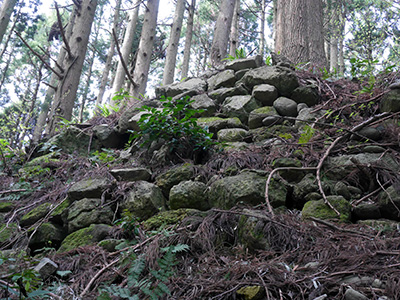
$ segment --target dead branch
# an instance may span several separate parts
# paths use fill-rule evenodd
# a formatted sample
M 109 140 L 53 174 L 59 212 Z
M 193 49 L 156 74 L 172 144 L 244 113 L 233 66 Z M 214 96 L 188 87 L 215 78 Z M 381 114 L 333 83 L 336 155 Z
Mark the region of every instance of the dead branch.
M 0 191 L 0 194 L 4 194 L 13 193 L 24 192 L 28 190 L 24 189 L 15 189 L 17 190 L 12 190 Z
M 14 31 L 16 34 L 21 40 L 29 49 L 32 53 L 40 59 L 46 66 L 47 67 L 61 80 L 63 77 L 62 75 L 58 73 L 55 69 L 51 67 L 49 63 L 45 61 L 39 53 L 38 53 L 32 48 L 30 46 L 17 31 Z
M 69 45 L 68 41 L 66 38 L 64 30 L 62 23 L 61 18 L 59 11 L 58 5 L 55 1 L 55 6 L 57 18 L 58 25 L 65 47 L 65 48 L 67 52 L 69 57 L 73 57 L 70 46 Z
M 130 74 L 126 64 L 122 56 L 122 55 L 118 41 L 115 30 L 113 29 L 112 28 L 113 37 L 115 41 L 116 48 L 119 55 L 120 61 L 122 65 L 129 80 L 134 87 L 137 87 L 137 85 L 134 81 L 131 75 Z
M 310 219 L 314 221 L 325 225 L 337 231 L 349 233 L 358 235 L 358 236 L 366 238 L 374 238 L 374 237 L 365 233 L 360 233 L 360 232 L 348 229 L 344 229 L 337 226 L 327 221 L 319 219 L 314 217 L 310 217 Z
M 273 211 L 271 204 L 270 206 L 269 195 L 269 186 L 272 179 L 272 177 L 276 172 L 284 170 L 317 170 L 317 168 L 313 167 L 306 167 L 302 168 L 298 167 L 281 167 L 273 170 L 271 172 L 268 177 L 266 182 L 265 193 L 265 200 L 267 207 L 268 211 L 272 214 L 274 214 Z

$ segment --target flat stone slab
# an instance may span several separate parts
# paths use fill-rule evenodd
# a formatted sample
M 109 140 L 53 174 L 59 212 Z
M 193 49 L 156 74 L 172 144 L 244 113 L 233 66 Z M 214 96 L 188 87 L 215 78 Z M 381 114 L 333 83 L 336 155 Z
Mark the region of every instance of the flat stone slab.
M 124 169 L 116 169 L 110 170 L 111 175 L 117 180 L 120 181 L 139 181 L 141 180 L 146 181 L 150 180 L 151 176 L 151 172 L 147 169 L 143 168 L 128 168 Z

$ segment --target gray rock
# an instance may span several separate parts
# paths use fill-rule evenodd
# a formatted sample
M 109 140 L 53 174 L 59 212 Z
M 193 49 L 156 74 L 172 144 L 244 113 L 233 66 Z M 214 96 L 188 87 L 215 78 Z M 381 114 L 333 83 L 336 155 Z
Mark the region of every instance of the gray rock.
M 357 133 L 365 137 L 370 140 L 374 141 L 378 141 L 382 138 L 381 133 L 378 129 L 371 127 L 365 127 L 360 130 Z M 353 140 L 362 140 L 363 138 L 357 135 L 352 135 L 351 138 Z
M 400 213 L 398 210 L 400 206 L 400 191 L 395 189 L 394 186 L 390 186 L 390 187 L 385 190 L 387 191 L 382 191 L 378 196 L 378 203 L 379 207 L 382 217 L 392 220 L 400 221 Z
M 113 216 L 113 212 L 109 206 L 103 206 L 101 199 L 84 198 L 83 200 L 76 201 L 70 206 L 67 219 L 68 223 L 68 232 L 71 233 L 79 229 L 87 227 L 92 224 L 111 224 Z
M 208 85 L 208 89 L 211 91 L 222 87 L 233 87 L 236 81 L 235 75 L 233 70 L 226 70 L 221 72 L 220 72 L 215 75 L 211 77 L 207 80 Z
M 29 241 L 29 246 L 31 250 L 39 249 L 45 247 L 58 247 L 61 243 L 64 238 L 65 238 L 66 234 L 65 230 L 60 226 L 47 222 L 42 224 L 37 228 L 32 237 Z M 31 233 L 31 231 L 28 232 Z
M 248 90 L 245 88 L 244 84 L 238 84 L 234 87 L 228 88 L 222 88 L 212 91 L 209 92 L 208 95 L 211 99 L 213 99 L 217 105 L 222 104 L 228 96 L 229 97 L 241 95 L 245 95 L 249 94 Z
M 119 181 L 139 181 L 141 180 L 146 181 L 150 180 L 151 176 L 151 171 L 145 168 L 127 168 L 123 169 L 116 169 L 110 170 L 110 174 Z
M 296 207 L 301 208 L 304 204 L 306 195 L 311 194 L 309 193 L 319 192 L 319 188 L 317 184 L 316 177 L 312 174 L 307 174 L 301 181 L 294 186 L 293 193 L 293 199 L 295 203 Z M 324 191 L 327 192 L 330 188 L 323 182 Z
M 171 188 L 169 196 L 169 205 L 172 210 L 175 210 L 181 208 L 191 208 L 201 210 L 206 210 L 210 208 L 208 201 L 207 195 L 206 191 L 207 187 L 204 183 L 196 181 L 184 181 L 176 185 Z
M 242 123 L 239 118 L 227 118 L 211 117 L 209 118 L 199 118 L 197 121 L 198 125 L 199 125 L 208 129 L 210 133 L 216 134 L 219 130 L 229 128 L 245 128 L 245 127 Z
M 275 121 L 279 119 L 279 116 L 277 112 L 273 107 L 269 106 L 265 106 L 254 110 L 250 112 L 248 120 L 248 125 L 250 129 L 259 128 L 257 127 L 268 126 L 263 124 L 263 120 L 268 117 L 269 117 L 273 120 L 270 121 L 276 120 Z M 268 123 L 267 121 L 264 122 Z
M 122 210 L 126 209 L 127 210 L 140 220 L 145 220 L 156 214 L 158 212 L 166 207 L 166 200 L 163 195 L 159 187 L 151 183 L 144 181 L 139 181 L 134 184 L 131 191 L 128 194 L 126 200 L 122 203 L 121 208 Z
M 400 89 L 400 81 L 397 81 L 393 82 L 393 83 L 389 85 L 389 88 L 393 90 L 396 89 Z
M 45 217 L 50 210 L 52 205 L 51 203 L 46 202 L 34 208 L 26 214 L 25 215 L 21 217 L 20 222 L 19 222 L 22 227 L 24 227 L 32 225 L 41 219 Z
M 297 112 L 297 103 L 294 101 L 288 98 L 284 97 L 279 97 L 278 99 L 274 101 L 273 106 L 280 115 L 283 116 L 296 117 L 298 113 Z
M 127 130 L 137 130 L 138 126 L 136 125 L 137 121 L 139 118 L 138 117 L 133 119 L 132 118 L 137 114 L 140 112 L 139 108 L 145 105 L 151 107 L 155 107 L 155 108 L 159 107 L 160 103 L 158 100 L 144 100 L 146 101 L 141 101 L 137 104 L 133 105 L 124 111 L 123 112 L 118 121 L 117 132 L 121 134 L 123 134 L 127 132 Z M 136 122 L 136 123 L 132 123 L 132 122 Z
M 237 59 L 227 62 L 226 66 L 226 69 L 230 69 L 236 71 L 242 70 L 245 69 L 251 69 L 260 67 L 263 64 L 262 57 L 258 55 L 257 56 L 241 59 Z
M 243 96 L 235 96 L 227 98 L 224 102 L 222 106 L 222 111 L 230 117 L 238 117 L 243 123 L 247 123 L 248 119 L 248 114 L 255 109 L 260 107 L 256 100 L 252 96 L 247 95 Z
M 325 110 L 321 110 L 314 112 L 314 108 L 304 108 L 300 110 L 299 110 L 298 114 L 296 118 L 295 127 L 297 128 L 301 128 L 307 125 L 309 125 L 309 122 L 303 122 L 306 121 L 314 121 L 319 118 L 326 114 L 326 112 Z
M 365 146 L 362 151 L 364 153 L 382 153 L 386 151 L 386 149 L 380 146 L 374 145 L 368 145 L 370 146 Z
M 120 145 L 121 141 L 121 140 L 114 128 L 110 128 L 109 126 L 105 124 L 101 124 L 94 127 L 93 130 L 94 133 L 99 140 L 102 146 L 106 148 L 116 148 Z
M 193 91 L 197 94 L 200 94 L 206 91 L 207 87 L 207 82 L 200 78 L 191 78 L 193 79 L 189 79 L 182 82 L 174 83 L 165 87 L 165 93 L 166 97 L 173 97 L 186 92 L 189 91 Z
M 218 140 L 220 142 L 239 142 L 243 141 L 247 136 L 248 138 L 248 131 L 244 129 L 238 128 L 231 128 L 229 129 L 223 129 L 219 130 L 217 134 Z
M 253 69 L 247 72 L 240 81 L 244 83 L 247 87 L 252 88 L 257 85 L 264 84 L 268 84 L 272 85 L 276 87 L 280 95 L 288 97 L 292 94 L 293 90 L 297 88 L 299 84 L 297 76 L 290 70 L 285 68 L 281 68 L 276 66 L 264 66 L 259 68 Z
M 333 189 L 333 192 L 337 195 L 343 196 L 345 199 L 350 200 L 351 198 L 351 194 L 346 184 L 341 181 L 338 181 L 335 185 Z
M 318 92 L 316 86 L 300 86 L 295 89 L 292 93 L 292 94 L 290 98 L 292 99 L 297 103 L 304 103 L 308 105 L 310 107 L 316 105 L 318 102 L 319 97 Z
M 165 172 L 156 177 L 156 182 L 157 186 L 161 189 L 164 195 L 168 197 L 170 190 L 173 186 L 178 184 L 183 181 L 187 181 L 192 179 L 194 175 L 194 166 L 191 164 L 184 164 L 180 166 L 176 166 Z
M 195 115 L 195 117 L 208 117 L 212 116 L 215 112 L 216 110 L 216 106 L 213 100 L 206 95 L 208 94 L 200 94 L 202 95 L 198 95 L 191 98 L 194 102 L 190 104 L 192 108 L 198 110 L 203 110 L 203 112 Z
M 383 112 L 399 112 L 400 110 L 400 89 L 395 89 L 388 92 L 388 93 L 383 96 L 383 98 L 380 103 L 380 111 Z
M 252 205 L 257 205 L 265 202 L 265 190 L 266 178 L 258 175 L 252 172 L 244 172 L 238 175 L 222 178 L 212 183 L 209 192 L 209 201 L 212 206 L 224 209 L 229 209 L 240 203 Z M 274 184 L 269 188 L 270 202 L 273 207 L 278 207 L 285 204 L 287 191 L 285 186 L 278 181 L 274 181 Z
M 344 296 L 345 300 L 368 300 L 368 297 L 367 297 L 361 293 L 351 288 L 348 288 L 346 291 Z
M 46 278 L 51 275 L 58 269 L 58 265 L 54 262 L 48 258 L 45 257 L 44 259 L 43 257 L 37 266 L 35 266 L 34 270 L 39 273 L 42 278 Z
M 352 212 L 353 212 L 354 217 L 358 220 L 376 219 L 380 219 L 381 217 L 381 213 L 379 208 L 377 204 L 373 203 L 363 203 L 354 207 Z
M 302 217 L 305 219 L 312 217 L 320 219 L 333 219 L 338 220 L 342 222 L 349 222 L 351 217 L 351 206 L 349 202 L 345 198 L 341 196 L 327 196 L 327 199 L 332 206 L 340 213 L 340 216 L 337 215 L 335 211 L 326 204 L 323 199 L 315 201 L 310 201 L 306 202 L 302 210 Z
M 302 110 L 306 108 L 309 108 L 307 104 L 303 103 L 298 103 L 297 108 L 298 113 Z
M 323 168 L 325 175 L 328 179 L 335 180 L 341 180 L 350 174 L 355 170 L 359 170 L 355 163 L 366 166 L 371 165 L 376 165 L 385 168 L 387 168 L 396 174 L 398 174 L 400 170 L 399 166 L 389 153 L 383 155 L 380 153 L 359 153 L 361 154 L 349 155 L 345 155 L 334 157 L 329 157 L 324 164 Z
M 281 116 L 275 115 L 277 116 L 269 116 L 265 117 L 262 121 L 262 125 L 267 127 L 275 125 L 279 125 L 283 123 L 283 118 L 282 120 Z
M 272 106 L 274 101 L 278 98 L 278 93 L 277 89 L 273 86 L 268 84 L 262 84 L 260 85 L 254 86 L 252 93 L 252 96 L 261 103 L 262 106 Z
M 58 134 L 49 139 L 42 147 L 41 150 L 45 153 L 51 152 L 52 147 L 55 147 L 61 150 L 62 152 L 70 154 L 77 153 L 82 156 L 88 156 L 88 149 L 93 150 L 100 150 L 101 146 L 98 140 L 92 140 L 92 136 L 73 126 L 69 126 Z
M 68 196 L 70 200 L 77 200 L 85 198 L 101 198 L 103 193 L 112 185 L 111 181 L 106 178 L 88 178 L 75 183 L 70 188 L 68 192 Z
M 279 168 L 301 168 L 302 164 L 300 160 L 293 158 L 278 158 L 273 161 L 272 165 L 274 169 Z M 289 170 L 285 170 L 279 171 L 279 175 L 286 180 L 290 182 L 300 182 L 302 178 L 303 178 L 305 174 L 303 170 L 293 170 L 287 169 Z

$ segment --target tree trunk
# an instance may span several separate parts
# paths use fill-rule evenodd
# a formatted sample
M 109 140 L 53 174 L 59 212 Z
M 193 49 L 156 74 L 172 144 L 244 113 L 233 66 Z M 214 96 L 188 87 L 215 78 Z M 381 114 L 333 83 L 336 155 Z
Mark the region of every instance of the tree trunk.
M 322 0 L 310 0 L 306 1 L 298 0 L 277 0 L 276 13 L 277 11 L 276 22 L 275 52 L 279 52 L 285 56 L 295 64 L 311 62 L 312 66 L 324 67 L 326 64 L 326 60 L 324 47 L 323 28 L 323 21 Z
M 78 88 L 83 65 L 88 44 L 89 37 L 97 5 L 97 0 L 83 0 L 78 10 L 72 34 L 69 40 L 69 44 L 72 56 L 68 55 L 65 57 L 63 65 L 65 69 L 65 74 L 63 79 L 59 82 L 56 95 L 54 100 L 52 109 L 55 113 L 50 125 L 50 133 L 54 135 L 59 118 L 63 118 L 69 121 L 72 119 L 72 113 Z
M 115 40 L 112 33 L 111 32 L 110 39 L 110 46 L 108 51 L 107 58 L 104 68 L 96 102 L 95 106 L 97 107 L 102 104 L 103 98 L 107 84 L 109 75 L 111 69 L 112 63 L 112 59 L 114 55 L 115 51 Z M 117 35 L 118 37 L 118 25 L 120 17 L 120 13 L 121 1 L 123 0 L 118 0 L 116 4 L 114 15 L 113 26 L 113 28 Z
M 47 89 L 44 101 L 41 106 L 41 110 L 35 127 L 32 139 L 32 144 L 35 145 L 38 143 L 41 137 L 43 130 L 45 126 L 50 107 L 52 103 L 55 92 L 54 86 L 55 88 L 59 79 L 56 74 L 53 73 L 50 78 L 49 85 Z M 66 26 L 65 35 L 66 39 L 69 40 L 72 34 L 72 30 L 75 22 L 76 10 L 73 10 L 70 15 L 67 27 Z M 63 62 L 66 55 L 66 51 L 64 47 L 61 47 L 60 52 L 57 58 L 57 65 L 63 67 Z M 50 126 L 46 126 L 46 134 L 49 134 Z M 62 73 L 65 71 L 62 69 L 58 71 Z M 52 115 L 49 116 L 52 117 Z
M 138 49 L 136 62 L 133 75 L 133 80 L 135 84 L 132 90 L 132 96 L 136 98 L 140 96 L 145 94 L 152 53 L 156 31 L 158 11 L 159 5 L 159 0 L 148 0 L 147 2 L 142 31 Z
M 240 0 L 236 0 L 233 15 L 230 34 L 230 39 L 229 54 L 234 57 L 235 57 L 237 46 L 238 48 L 238 40 L 239 32 L 238 28 L 239 24 L 240 4 Z
M 0 13 L 0 45 L 1 43 L 4 35 L 7 29 L 8 24 L 11 16 L 13 12 L 15 6 L 17 2 L 17 0 L 4 0 L 2 6 L 1 4 Z
M 78 122 L 81 123 L 83 122 L 83 113 L 86 105 L 86 101 L 88 97 L 89 90 L 92 74 L 94 61 L 95 55 L 95 50 L 92 51 L 92 55 L 90 58 L 88 63 L 89 65 L 89 67 L 86 80 L 85 81 L 84 92 L 83 90 L 81 105 L 79 111 Z
M 182 69 L 181 80 L 188 77 L 189 65 L 190 57 L 190 53 L 192 42 L 193 34 L 194 14 L 196 2 L 196 0 L 192 0 L 191 4 L 189 7 L 188 11 L 187 30 L 186 28 L 185 44 L 183 62 Z
M 266 4 L 266 0 L 261 0 L 261 8 L 260 15 L 261 13 L 260 20 L 260 41 L 259 54 L 263 60 L 265 48 L 265 22 Z
M 162 84 L 165 85 L 171 84 L 174 80 L 176 62 L 176 58 L 178 50 L 179 42 L 182 26 L 186 0 L 177 0 L 176 8 L 175 10 L 172 28 L 168 45 L 165 64 Z
M 217 67 L 221 65 L 222 61 L 227 55 L 227 50 L 229 39 L 229 30 L 226 29 L 231 27 L 232 21 L 234 8 L 236 0 L 223 0 L 220 6 L 220 9 L 217 21 L 215 27 L 213 40 L 210 53 L 210 62 L 212 66 Z
M 128 64 L 128 59 L 132 49 L 132 45 L 136 30 L 136 24 L 137 26 L 139 8 L 141 0 L 135 2 L 134 8 L 131 12 L 128 25 L 126 29 L 121 50 L 122 58 L 125 63 Z M 125 70 L 119 58 L 118 62 L 117 69 L 114 79 L 111 94 L 110 104 L 113 105 L 117 104 L 113 102 L 112 99 L 113 96 L 120 91 L 124 83 L 126 74 L 125 75 Z

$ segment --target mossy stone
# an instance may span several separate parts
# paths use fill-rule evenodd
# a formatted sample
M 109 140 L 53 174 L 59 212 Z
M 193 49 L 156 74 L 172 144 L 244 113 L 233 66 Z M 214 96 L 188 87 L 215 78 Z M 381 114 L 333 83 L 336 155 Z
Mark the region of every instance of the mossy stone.
M 77 248 L 81 246 L 92 245 L 104 239 L 108 236 L 110 232 L 112 227 L 108 225 L 102 224 L 93 224 L 88 227 L 81 229 L 68 235 L 63 241 L 60 247 L 57 252 L 59 253 L 64 252 L 70 251 Z
M 143 225 L 146 230 L 156 230 L 163 226 L 168 225 L 172 225 L 180 223 L 185 217 L 199 213 L 199 211 L 192 209 L 181 208 L 181 209 L 167 211 L 161 212 L 143 222 Z
M 46 222 L 39 226 L 32 237 L 33 238 L 29 241 L 29 245 L 31 249 L 36 249 L 41 248 L 46 246 L 49 247 L 58 247 L 64 238 L 66 233 L 61 227 L 48 222 Z M 32 228 L 29 232 L 34 232 Z
M 50 203 L 43 203 L 26 214 L 20 219 L 20 225 L 24 227 L 29 226 L 35 223 L 42 218 L 46 216 L 46 215 L 50 210 L 52 204 Z
M 349 202 L 344 197 L 340 196 L 327 196 L 327 199 L 330 203 L 340 214 L 340 216 L 337 215 L 335 211 L 330 208 L 322 199 L 315 201 L 310 201 L 305 204 L 302 211 L 302 217 L 305 219 L 312 217 L 320 219 L 331 219 L 338 220 L 341 222 L 349 222 L 351 215 L 351 206 Z
M 0 213 L 6 212 L 10 212 L 14 207 L 14 203 L 12 202 L 0 202 Z
M 19 231 L 18 229 L 18 225 L 15 223 L 9 223 L 8 226 L 5 224 L 0 226 L 0 245 L 2 245 L 7 242 L 11 240 L 12 238 L 16 236 Z
M 179 184 L 180 182 L 190 180 L 194 175 L 194 166 L 188 163 L 180 166 L 175 167 L 157 176 L 156 180 L 156 184 L 162 191 L 165 196 L 168 197 L 171 188 L 175 185 Z

